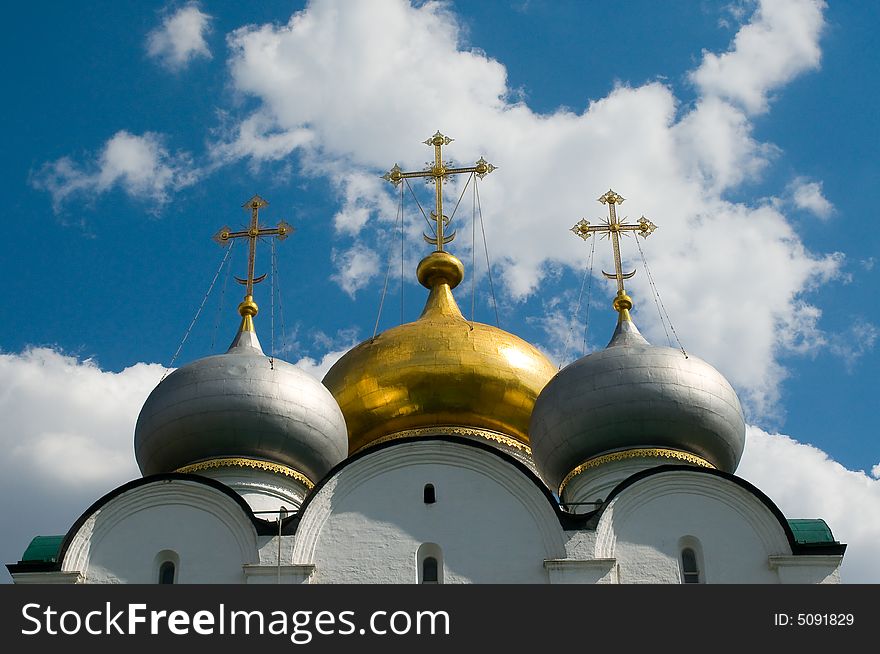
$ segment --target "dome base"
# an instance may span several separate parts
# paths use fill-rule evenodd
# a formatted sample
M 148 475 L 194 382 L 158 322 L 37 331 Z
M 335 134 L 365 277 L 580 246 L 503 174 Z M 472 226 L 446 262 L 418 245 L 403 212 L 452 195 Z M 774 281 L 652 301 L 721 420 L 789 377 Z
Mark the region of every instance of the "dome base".
M 717 468 L 712 463 L 692 453 L 669 448 L 655 447 L 648 448 L 634 448 L 610 452 L 593 457 L 583 462 L 566 475 L 560 484 L 559 491 L 560 498 L 566 491 L 566 487 L 574 480 L 586 472 L 594 471 L 609 464 L 626 461 L 630 461 L 634 463 L 639 460 L 646 464 L 642 467 L 649 467 L 653 465 L 661 465 L 665 463 L 687 463 L 700 467 Z M 577 501 L 573 498 L 568 498 L 572 501 Z M 583 495 L 580 491 L 576 495 Z
M 470 427 L 450 425 L 403 430 L 394 433 L 388 434 L 361 447 L 352 454 L 354 454 L 367 450 L 377 445 L 398 440 L 428 436 L 443 435 L 458 436 L 478 441 L 487 442 L 498 449 L 512 456 L 525 465 L 537 475 L 537 471 L 531 455 L 531 447 L 516 439 L 495 431 Z

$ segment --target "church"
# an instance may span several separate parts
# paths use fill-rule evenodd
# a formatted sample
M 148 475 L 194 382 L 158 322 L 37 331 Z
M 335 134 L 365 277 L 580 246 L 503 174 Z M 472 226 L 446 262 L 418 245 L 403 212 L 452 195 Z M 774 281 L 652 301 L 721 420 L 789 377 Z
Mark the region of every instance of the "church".
M 617 323 L 606 347 L 587 354 L 559 371 L 537 347 L 499 328 L 465 319 L 453 294 L 465 276 L 464 265 L 445 248 L 452 239 L 442 207 L 444 180 L 457 173 L 485 176 L 495 168 L 482 158 L 469 168 L 450 168 L 440 152 L 452 140 L 438 132 L 425 143 L 434 148 L 435 163 L 424 171 L 404 172 L 396 164 L 384 178 L 395 185 L 412 176 L 436 183 L 433 250 L 419 262 L 415 276 L 428 293 L 419 319 L 381 332 L 351 349 L 320 380 L 263 351 L 257 333 L 254 266 L 257 239 L 286 237 L 293 228 L 283 222 L 271 230 L 259 226 L 260 197 L 250 200 L 251 228 L 236 233 L 224 227 L 215 238 L 224 245 L 239 237 L 249 242 L 248 272 L 239 328 L 226 353 L 194 360 L 166 376 L 150 394 L 139 415 L 134 436 L 135 457 L 143 475 L 98 498 L 62 536 L 36 536 L 18 562 L 6 565 L 15 583 L 260 584 L 388 583 L 393 584 L 517 583 L 536 584 L 837 583 L 846 545 L 836 541 L 823 519 L 788 519 L 765 493 L 735 474 L 745 445 L 746 428 L 739 399 L 728 381 L 709 364 L 679 349 L 649 344 L 634 323 L 620 255 L 620 235 L 648 236 L 656 227 L 644 217 L 635 225 L 617 219 L 616 208 L 624 198 L 610 190 L 599 199 L 610 211 L 603 225 L 580 221 L 572 231 L 583 238 L 607 236 L 614 249 Z

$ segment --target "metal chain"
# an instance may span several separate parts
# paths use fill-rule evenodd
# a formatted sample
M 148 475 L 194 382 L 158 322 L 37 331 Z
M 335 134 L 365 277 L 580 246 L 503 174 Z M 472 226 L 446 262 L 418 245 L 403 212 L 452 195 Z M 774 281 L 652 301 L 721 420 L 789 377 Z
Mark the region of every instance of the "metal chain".
M 229 279 L 231 276 L 231 266 L 227 266 L 227 270 L 221 292 L 220 300 L 211 341 L 210 351 L 214 354 L 215 350 L 216 338 L 218 331 L 224 305 L 225 305 L 225 296 L 228 285 Z M 234 245 L 235 241 L 231 242 L 230 246 Z
M 283 299 L 281 285 L 281 278 L 278 274 L 277 259 L 275 252 L 275 239 L 272 240 L 273 248 L 273 278 L 277 279 L 275 286 L 277 290 L 278 311 L 281 331 L 281 345 L 282 351 L 284 350 L 286 334 L 286 326 L 283 309 Z
M 588 287 L 586 313 L 585 312 L 584 332 L 582 350 L 581 356 L 587 355 L 589 319 L 592 303 L 592 291 L 594 278 L 593 273 L 594 258 L 593 254 L 595 249 L 595 244 L 597 239 L 594 238 L 591 246 L 589 283 Z
M 476 201 L 476 184 L 474 184 L 474 188 L 472 204 L 472 245 L 471 288 L 471 323 L 473 323 L 475 318 L 475 297 L 477 272 L 476 265 L 476 224 L 477 220 Z
M 417 205 L 427 224 L 432 231 L 436 236 L 436 231 L 434 227 L 431 223 L 426 214 L 414 192 L 408 180 L 404 179 L 405 183 Z
M 478 211 L 485 253 L 486 257 L 487 269 L 496 320 L 496 327 L 500 328 L 500 323 L 496 297 L 495 293 L 488 248 L 485 232 L 478 186 L 475 178 L 474 180 Z
M 589 276 L 590 282 L 590 290 L 592 287 L 592 279 L 593 257 L 596 239 L 592 239 L 590 256 L 585 266 L 576 306 L 569 329 L 569 333 L 564 346 L 563 355 L 557 369 L 561 369 L 565 364 L 573 337 L 574 332 L 575 322 L 578 318 L 585 285 Z M 589 313 L 589 299 L 588 297 L 587 317 Z M 585 340 L 586 338 L 586 327 L 587 323 L 585 321 Z
M 386 295 L 391 266 L 393 259 L 389 251 L 388 260 L 378 311 L 373 333 L 371 339 L 375 339 L 377 333 Z M 403 193 L 401 192 L 395 223 L 395 228 L 400 222 L 402 227 L 403 205 Z
M 663 314 L 667 315 L 665 320 L 669 322 L 669 328 L 672 332 L 679 347 L 685 358 L 689 358 L 676 332 L 657 288 L 647 263 L 646 258 L 639 242 L 639 237 L 636 233 L 635 239 L 644 265 L 650 285 L 653 291 L 660 318 L 665 330 L 668 344 L 671 346 L 671 340 L 664 321 Z
M 222 269 L 229 257 L 233 249 L 232 244 L 230 244 L 212 280 L 206 293 L 201 302 L 180 343 L 160 381 L 164 380 L 170 370 L 174 365 L 180 353 L 203 309 L 207 300 L 210 295 Z
M 275 348 L 275 300 L 277 272 L 275 239 L 271 239 L 271 276 L 272 278 L 270 292 L 270 331 L 271 335 L 270 340 L 270 355 L 269 359 L 270 365 L 270 369 L 274 370 Z

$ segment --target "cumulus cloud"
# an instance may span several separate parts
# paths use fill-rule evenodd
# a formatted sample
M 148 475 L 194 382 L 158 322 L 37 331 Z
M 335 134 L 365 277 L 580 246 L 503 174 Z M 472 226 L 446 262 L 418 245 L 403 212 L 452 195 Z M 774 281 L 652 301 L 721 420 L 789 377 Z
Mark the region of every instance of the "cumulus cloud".
M 31 182 L 36 188 L 48 191 L 51 195 L 56 213 L 68 198 L 74 195 L 97 195 L 118 187 L 134 198 L 151 201 L 161 205 L 167 201 L 170 191 L 189 186 L 197 181 L 199 174 L 192 164 L 191 157 L 186 153 L 170 153 L 164 144 L 164 136 L 150 131 L 138 136 L 121 129 L 106 142 L 101 151 L 92 161 L 80 165 L 67 156 L 43 165 L 32 177 Z
M 791 197 L 791 200 L 795 207 L 808 211 L 820 218 L 825 219 L 829 218 L 834 212 L 834 207 L 823 195 L 821 182 L 811 182 L 803 177 L 798 177 L 788 186 Z
M 396 220 L 397 205 L 382 190 L 381 185 L 386 183 L 376 175 L 357 170 L 341 170 L 338 176 L 334 176 L 334 183 L 343 200 L 343 206 L 334 216 L 333 221 L 336 232 L 356 237 L 372 215 L 387 220 Z
M 338 271 L 333 275 L 333 279 L 352 299 L 356 292 L 367 285 L 380 268 L 379 258 L 375 251 L 360 245 L 356 245 L 346 250 L 333 252 L 332 257 Z
M 180 70 L 194 59 L 201 57 L 210 59 L 212 55 L 204 38 L 210 29 L 211 17 L 200 10 L 197 3 L 192 2 L 163 18 L 161 25 L 148 34 L 146 45 L 148 55 L 160 61 L 162 65 L 172 70 Z
M 326 353 L 318 359 L 310 357 L 303 357 L 294 363 L 296 366 L 320 380 L 324 377 L 329 370 L 352 346 L 342 349 Z
M 778 505 L 787 518 L 822 518 L 828 523 L 836 539 L 848 545 L 841 572 L 842 580 L 848 583 L 880 583 L 880 568 L 876 555 L 880 532 L 880 464 L 872 472 L 874 479 L 861 471 L 849 470 L 832 459 L 824 452 L 810 445 L 801 443 L 786 435 L 770 433 L 751 425 L 748 429 L 747 446 L 737 474 L 755 484 Z
M 0 543 L 0 553 L 4 563 L 17 561 L 31 538 L 36 534 L 63 534 L 80 513 L 99 497 L 120 484 L 140 476 L 133 454 L 133 437 L 136 418 L 145 399 L 165 371 L 161 365 L 138 363 L 117 373 L 102 370 L 96 363 L 47 348 L 31 348 L 19 353 L 0 353 L 0 376 L 4 381 L 0 404 L 4 427 L 0 432 L 0 446 L 5 454 L 0 460 L 0 511 L 5 518 L 4 536 Z
M 750 22 L 737 32 L 730 50 L 720 55 L 704 51 L 702 64 L 690 75 L 702 96 L 722 98 L 744 108 L 751 114 L 767 111 L 770 93 L 803 72 L 818 67 L 821 55 L 818 39 L 825 25 L 823 13 L 826 3 L 822 0 L 762 0 Z
M 335 280 L 352 296 L 365 285 L 363 276 L 377 273 L 378 230 L 363 230 L 372 221 L 386 220 L 396 198 L 390 185 L 383 191 L 376 176 L 397 162 L 406 170 L 421 170 L 432 151 L 418 143 L 438 128 L 458 140 L 444 150 L 454 162 L 468 165 L 483 155 L 501 168 L 479 184 L 488 237 L 508 298 L 519 301 L 539 289 L 553 265 L 581 271 L 587 250 L 567 229 L 582 216 L 597 222 L 606 211 L 594 199 L 610 187 L 629 198 L 620 213 L 635 218 L 645 214 L 661 227 L 643 247 L 669 313 L 686 348 L 719 367 L 741 391 L 753 416 L 769 416 L 775 411 L 786 370 L 778 361 L 785 353 L 814 351 L 826 344 L 819 323 L 822 314 L 804 295 L 840 275 L 843 256 L 808 251 L 777 201 L 737 203 L 726 199 L 744 184 L 758 180 L 780 154 L 778 147 L 756 140 L 751 115 L 766 110 L 772 94 L 796 76 L 819 65 L 823 3 L 791 0 L 762 3 L 741 25 L 727 53 L 705 53 L 691 76 L 699 95 L 694 103 L 683 106 L 670 85 L 653 82 L 634 87 L 621 81 L 605 98 L 583 98 L 583 109 L 537 114 L 508 86 L 505 66 L 464 42 L 464 31 L 446 4 L 387 0 L 370 4 L 314 0 L 284 24 L 251 25 L 232 32 L 227 39 L 233 88 L 258 102 L 213 148 L 214 156 L 265 161 L 296 153 L 306 173 L 321 175 L 331 168 L 350 171 L 338 185 L 344 204 L 333 220 L 340 239 L 358 238 L 354 247 L 337 249 Z M 643 273 L 631 281 L 641 327 L 649 338 L 662 340 L 662 327 L 650 308 L 652 292 Z M 596 270 L 613 266 L 609 247 L 596 248 Z M 449 182 L 445 202 L 453 204 L 465 180 Z M 623 246 L 628 265 L 638 262 L 632 239 Z M 452 247 L 467 258 L 468 240 L 460 236 Z M 612 292 L 604 282 L 597 280 L 597 292 Z

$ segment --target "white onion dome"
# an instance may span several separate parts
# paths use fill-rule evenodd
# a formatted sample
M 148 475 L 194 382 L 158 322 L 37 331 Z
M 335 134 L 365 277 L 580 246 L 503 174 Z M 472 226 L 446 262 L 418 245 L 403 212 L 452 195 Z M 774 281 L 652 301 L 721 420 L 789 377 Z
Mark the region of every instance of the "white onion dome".
M 273 470 L 283 465 L 285 473 L 295 476 L 304 475 L 313 485 L 348 454 L 348 442 L 345 421 L 338 404 L 331 394 L 316 378 L 286 362 L 264 355 L 254 329 L 252 318 L 257 309 L 249 295 L 239 308 L 243 323 L 227 353 L 199 359 L 174 371 L 151 392 L 138 417 L 135 433 L 136 458 L 143 475 L 197 469 L 229 463 Z
M 745 444 L 745 424 L 740 402 L 729 382 L 709 364 L 674 348 L 653 346 L 644 339 L 628 315 L 631 302 L 620 311 L 620 320 L 611 341 L 605 349 L 588 354 L 557 373 L 538 396 L 531 418 L 529 430 L 533 457 L 540 473 L 551 488 L 559 489 L 582 471 L 603 462 L 630 456 L 656 457 L 662 463 L 691 463 L 733 472 L 739 463 Z

